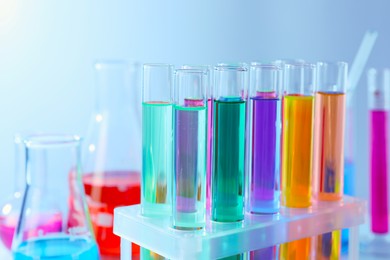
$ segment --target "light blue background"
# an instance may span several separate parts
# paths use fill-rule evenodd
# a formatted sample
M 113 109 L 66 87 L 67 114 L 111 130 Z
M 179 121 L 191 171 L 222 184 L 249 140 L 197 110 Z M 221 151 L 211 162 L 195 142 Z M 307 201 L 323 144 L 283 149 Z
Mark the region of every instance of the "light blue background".
M 94 100 L 93 60 L 105 58 L 122 58 L 131 61 L 203 64 L 230 61 L 272 60 L 278 58 L 301 58 L 313 61 L 322 60 L 344 60 L 351 63 L 366 29 L 376 29 L 379 33 L 378 40 L 369 62 L 370 66 L 380 67 L 390 66 L 390 4 L 386 1 L 338 1 L 334 0 L 308 1 L 160 1 L 26 0 L 22 1 L 0 0 L 0 199 L 12 191 L 13 173 L 13 133 L 20 131 L 33 131 L 85 133 Z M 360 82 L 358 89 L 355 128 L 358 195 L 366 197 L 368 185 L 367 115 L 365 77 Z

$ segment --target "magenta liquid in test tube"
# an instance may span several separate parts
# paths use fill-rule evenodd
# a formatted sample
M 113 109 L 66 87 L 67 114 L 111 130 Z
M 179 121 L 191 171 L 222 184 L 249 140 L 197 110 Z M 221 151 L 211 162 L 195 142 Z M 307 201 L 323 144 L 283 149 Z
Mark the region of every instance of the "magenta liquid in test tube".
M 280 67 L 270 64 L 252 63 L 250 69 L 250 113 L 249 117 L 250 123 L 250 148 L 248 210 L 252 213 L 273 213 L 278 212 L 280 205 L 279 200 L 280 150 L 280 144 L 281 124 L 279 88 L 281 71 Z
M 178 229 L 190 230 L 202 228 L 205 224 L 206 202 L 206 172 L 207 150 L 207 106 L 206 83 L 208 79 L 208 73 L 202 70 L 192 69 L 179 69 L 175 71 L 174 108 L 174 171 L 173 194 L 173 226 Z
M 371 187 L 370 191 L 371 211 L 371 229 L 373 233 L 380 234 L 388 233 L 388 177 L 388 164 L 387 159 L 388 147 L 388 131 L 387 127 L 390 105 L 389 99 L 390 91 L 390 70 L 385 70 L 383 74 L 383 82 L 379 83 L 377 80 L 377 71 L 374 69 L 370 69 L 368 73 L 368 88 L 370 123 L 370 166 Z

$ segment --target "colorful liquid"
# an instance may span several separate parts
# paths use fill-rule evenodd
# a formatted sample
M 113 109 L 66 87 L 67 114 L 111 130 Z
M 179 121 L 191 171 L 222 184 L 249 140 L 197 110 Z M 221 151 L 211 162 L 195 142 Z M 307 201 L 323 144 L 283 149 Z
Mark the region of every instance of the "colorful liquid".
M 371 110 L 370 115 L 371 130 L 370 132 L 371 170 L 371 197 L 370 195 L 371 203 L 371 229 L 373 233 L 382 234 L 388 232 L 388 187 L 387 180 L 388 182 L 387 148 L 387 122 L 388 112 L 383 110 Z
M 351 196 L 355 194 L 354 185 L 354 174 L 355 170 L 354 168 L 354 164 L 351 160 L 345 159 L 344 164 L 344 193 L 345 195 L 349 195 Z M 342 250 L 343 252 L 348 251 L 349 230 L 347 229 L 343 229 L 342 232 Z
M 60 212 L 55 212 L 51 213 L 48 212 L 44 213 L 30 215 L 24 219 L 26 219 L 26 224 L 25 231 L 23 235 L 23 239 L 28 239 L 42 235 L 55 232 L 60 232 L 62 229 L 62 216 Z M 7 216 L 0 216 L 0 237 L 4 245 L 9 249 L 11 249 L 12 243 L 13 238 L 16 226 L 17 226 L 19 217 L 19 213 L 14 213 Z
M 122 206 L 126 206 L 140 203 L 140 172 L 122 171 L 107 171 L 109 172 L 97 173 L 88 173 L 83 176 L 83 182 L 92 224 L 96 240 L 99 246 L 101 254 L 106 255 L 120 255 L 120 238 L 113 233 L 113 216 L 114 208 Z M 133 255 L 139 255 L 139 247 L 134 245 L 132 246 Z
M 282 112 L 282 149 L 281 182 L 281 204 L 288 207 L 294 207 L 303 208 L 311 206 L 312 176 L 312 153 L 313 131 L 313 106 L 314 96 L 303 96 L 287 95 L 283 97 Z
M 141 197 L 142 211 L 143 215 L 167 214 L 171 214 L 171 186 L 173 170 L 173 117 L 172 113 L 173 105 L 169 103 L 157 102 L 144 102 L 143 105 L 143 159 L 142 182 L 142 193 Z
M 92 242 L 88 239 L 77 239 L 74 237 L 68 237 L 63 235 L 40 239 L 32 239 L 24 242 L 18 247 L 14 253 L 14 259 L 17 260 L 54 259 L 62 260 L 85 259 L 98 260 L 99 256 L 98 248 L 94 242 Z
M 208 99 L 207 106 L 208 115 L 207 120 L 207 132 L 208 130 L 207 137 L 207 159 L 206 190 L 206 208 L 210 210 L 211 204 L 211 180 L 212 164 L 213 136 L 213 103 L 212 99 Z
M 244 217 L 243 203 L 244 189 L 245 157 L 245 136 L 246 114 L 246 102 L 242 100 L 232 99 L 226 98 L 225 100 L 214 100 L 214 129 L 213 160 L 212 183 L 212 220 L 217 221 L 224 222 L 241 221 Z
M 277 246 L 273 246 L 273 247 L 264 248 L 259 250 L 251 251 L 249 255 L 249 259 L 252 260 L 262 260 L 260 259 L 269 260 L 278 259 L 277 256 Z
M 292 260 L 290 259 L 299 260 L 307 260 L 311 259 L 310 256 L 311 242 L 311 238 L 306 238 L 298 240 L 282 244 L 280 247 L 279 259 L 282 260 Z
M 344 169 L 344 139 L 345 117 L 345 93 L 336 93 L 316 92 L 315 111 L 314 142 L 314 149 L 313 169 L 315 181 L 314 185 L 315 189 L 314 193 L 318 200 L 341 200 L 343 195 Z
M 326 260 L 328 259 L 333 260 L 337 260 L 341 258 L 341 242 L 340 238 L 341 236 L 341 232 L 342 231 L 339 230 L 328 233 L 327 233 L 317 236 L 316 241 L 316 259 L 322 260 Z
M 267 98 L 255 97 L 251 99 L 251 140 L 250 163 L 249 204 L 249 210 L 253 213 L 273 213 L 278 211 L 279 207 L 279 199 L 280 195 L 278 182 L 280 173 L 279 170 L 280 160 L 279 156 L 280 150 L 280 100 L 275 98 Z
M 207 117 L 207 108 L 204 106 L 186 107 L 176 106 L 174 108 L 175 119 L 174 136 L 174 188 L 173 192 L 174 196 L 173 222 L 173 226 L 177 228 L 194 229 L 203 227 L 205 223 L 206 191 L 206 179 L 207 141 L 206 137 Z
M 145 248 L 141 248 L 141 255 L 140 259 L 143 260 L 165 260 L 166 258 L 160 255 Z

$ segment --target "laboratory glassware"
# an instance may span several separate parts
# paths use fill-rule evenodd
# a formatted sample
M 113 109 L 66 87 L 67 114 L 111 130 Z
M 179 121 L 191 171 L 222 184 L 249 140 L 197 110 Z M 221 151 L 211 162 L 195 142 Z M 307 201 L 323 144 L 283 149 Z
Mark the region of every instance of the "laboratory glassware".
M 211 215 L 212 220 L 222 222 L 231 222 L 244 220 L 244 201 L 245 185 L 244 187 L 246 140 L 246 111 L 248 82 L 248 69 L 246 64 L 219 64 L 214 68 L 215 88 L 213 119 L 213 166 L 211 182 L 212 184 L 212 192 Z
M 284 92 L 282 104 L 282 128 L 281 177 L 281 204 L 286 207 L 301 208 L 306 208 L 312 206 L 312 160 L 313 138 L 314 91 L 316 81 L 316 65 L 309 63 L 295 63 L 293 64 L 285 64 L 284 73 Z M 310 237 L 280 245 L 280 259 L 289 259 L 292 257 L 298 257 L 295 259 L 309 259 L 310 255 L 311 241 Z
M 315 96 L 315 108 L 313 169 L 314 175 L 314 195 L 317 200 L 341 200 L 343 195 L 344 163 L 344 140 L 346 89 L 348 65 L 344 62 L 337 62 L 333 63 L 319 62 L 317 65 L 317 90 Z
M 173 90 L 172 86 L 173 66 L 169 64 L 144 64 L 143 69 L 143 91 L 142 114 L 142 182 L 141 189 L 141 213 L 146 216 L 150 216 L 162 214 L 171 214 L 171 187 L 173 172 Z
M 279 89 L 281 69 L 277 66 L 270 64 L 252 63 L 250 67 L 249 114 L 249 136 L 248 141 L 249 147 L 249 166 L 247 207 L 249 212 L 254 213 L 274 213 L 278 212 L 280 205 L 280 192 L 279 188 L 280 168 L 280 145 L 281 123 L 281 106 Z
M 390 69 L 384 69 L 382 73 L 376 69 L 370 68 L 367 73 L 369 120 L 369 164 L 370 168 L 369 181 L 369 203 L 370 207 L 369 212 L 369 230 L 366 232 L 362 231 L 361 244 L 361 250 L 364 255 L 368 255 L 372 257 L 379 256 L 386 259 L 390 257 L 390 253 L 388 249 L 390 245 L 389 234 L 389 204 L 388 176 L 389 172 L 388 165 L 388 125 L 390 105 Z
M 22 203 L 24 189 L 25 187 L 26 181 L 24 169 L 25 169 L 25 149 L 23 141 L 23 136 L 28 136 L 28 134 L 16 134 L 14 137 L 14 190 L 13 194 L 2 203 L 0 214 L 0 236 L 1 240 L 7 249 L 11 249 L 13 239 L 16 226 L 18 222 Z M 40 232 L 44 233 L 49 232 L 60 231 L 61 219 L 59 216 L 59 212 L 47 212 L 43 211 L 30 217 L 37 223 L 35 231 L 32 227 L 31 230 L 31 234 Z
M 92 115 L 83 149 L 83 157 L 84 173 L 82 178 L 95 235 L 100 251 L 104 255 L 120 255 L 120 238 L 113 233 L 113 212 L 115 207 L 132 205 L 140 203 L 141 140 L 141 130 L 140 91 L 137 81 L 138 66 L 122 60 L 105 60 L 94 63 L 96 86 L 95 110 Z M 138 255 L 140 250 L 137 246 L 133 246 L 133 254 Z M 77 211 L 77 208 L 71 205 L 71 210 Z M 72 180 L 75 176 L 69 176 Z
M 389 97 L 390 93 L 390 70 L 385 70 L 383 73 L 383 83 L 378 82 L 377 77 L 377 73 L 375 69 L 371 69 L 368 73 L 368 93 L 369 103 L 370 125 L 370 184 L 371 220 L 371 232 L 378 234 L 384 234 L 389 232 L 388 206 L 388 129 L 388 121 L 390 106 L 390 101 Z
M 281 204 L 287 207 L 301 207 L 303 208 L 311 206 L 312 194 L 312 161 L 313 127 L 314 99 L 314 89 L 316 73 L 316 69 L 314 64 L 306 63 L 302 64 L 286 64 L 284 72 L 285 92 L 283 97 L 282 126 L 282 150 L 281 155 L 282 159 L 281 168 Z
M 213 132 L 213 81 L 214 79 L 213 74 L 213 70 L 212 66 L 208 65 L 184 65 L 180 68 L 187 69 L 199 69 L 207 72 L 209 80 L 206 82 L 207 102 L 207 163 L 206 186 L 206 209 L 209 210 L 211 206 L 211 180 L 212 162 L 213 156 L 212 158 Z
M 317 62 L 317 88 L 315 96 L 315 109 L 313 163 L 314 184 L 313 191 L 315 199 L 327 201 L 337 201 L 342 199 L 344 190 L 343 188 L 344 174 L 344 141 L 346 90 L 348 66 L 346 62 Z M 340 259 L 341 239 L 341 231 L 337 230 L 332 232 L 317 236 L 315 239 L 315 251 L 317 257 L 336 259 Z
M 173 111 L 174 117 L 174 165 L 173 188 L 173 226 L 178 229 L 188 230 L 201 228 L 205 225 L 206 205 L 206 180 L 207 146 L 207 94 L 206 90 L 208 79 L 208 71 L 192 69 L 176 69 L 175 74 L 174 103 Z
M 80 149 L 81 143 L 80 137 L 69 135 L 33 135 L 25 138 L 26 160 L 26 185 L 23 197 L 20 215 L 12 247 L 14 259 L 50 259 L 54 258 L 69 259 L 99 259 L 98 248 L 94 237 L 84 194 L 84 189 L 81 179 L 82 170 L 80 160 L 81 153 Z M 52 218 L 58 220 L 58 228 L 46 231 L 39 229 L 39 222 L 34 217 L 42 213 L 50 213 Z M 73 205 L 78 205 L 77 218 L 69 211 L 70 199 Z M 73 172 L 75 179 L 69 179 L 69 172 Z M 70 188 L 79 192 L 70 195 Z

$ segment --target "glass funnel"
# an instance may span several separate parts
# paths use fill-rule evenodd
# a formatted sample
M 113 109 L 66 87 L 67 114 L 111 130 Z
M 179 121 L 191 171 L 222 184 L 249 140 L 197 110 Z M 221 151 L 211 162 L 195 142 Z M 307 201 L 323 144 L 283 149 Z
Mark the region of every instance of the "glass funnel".
M 96 106 L 91 120 L 83 149 L 83 163 L 84 167 L 83 182 L 90 214 L 96 238 L 100 251 L 104 255 L 120 255 L 120 238 L 113 234 L 113 211 L 115 207 L 131 205 L 140 203 L 140 180 L 141 158 L 141 110 L 140 92 L 137 88 L 137 65 L 131 65 L 123 61 L 104 61 L 95 64 L 96 83 Z M 139 248 L 133 246 L 133 254 L 139 254 Z
M 81 181 L 80 148 L 81 142 L 79 136 L 55 135 L 36 135 L 26 137 L 25 142 L 26 162 L 25 166 L 26 180 L 25 190 L 22 201 L 22 205 L 18 223 L 12 245 L 14 259 L 99 259 L 98 249 L 93 235 Z M 77 219 L 69 209 L 69 204 L 79 206 Z M 54 223 L 52 229 L 44 229 L 40 228 L 41 223 L 50 223 Z M 68 178 L 70 171 L 75 177 L 74 181 Z M 77 191 L 75 196 L 70 196 L 70 190 Z

